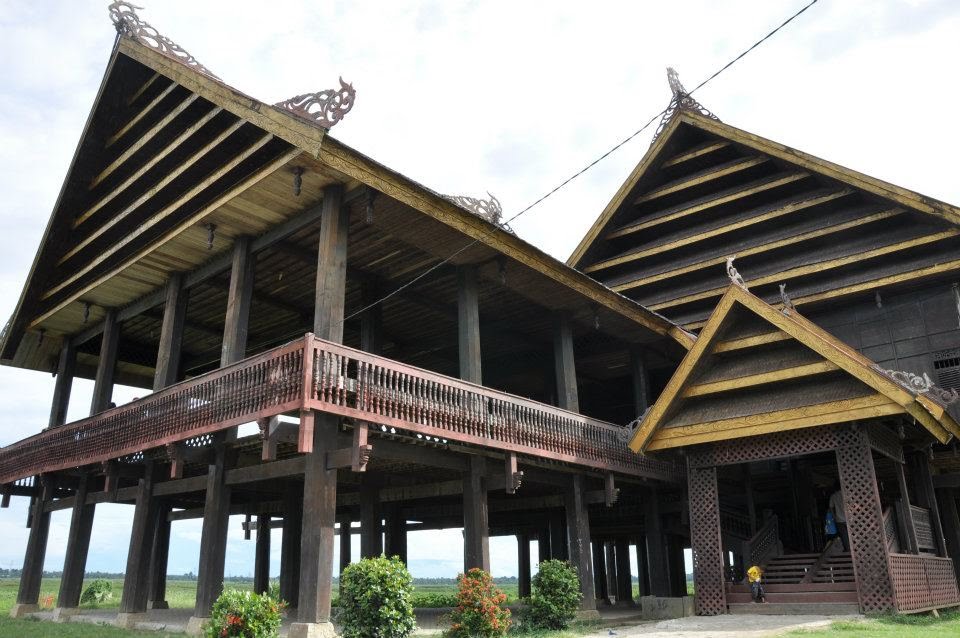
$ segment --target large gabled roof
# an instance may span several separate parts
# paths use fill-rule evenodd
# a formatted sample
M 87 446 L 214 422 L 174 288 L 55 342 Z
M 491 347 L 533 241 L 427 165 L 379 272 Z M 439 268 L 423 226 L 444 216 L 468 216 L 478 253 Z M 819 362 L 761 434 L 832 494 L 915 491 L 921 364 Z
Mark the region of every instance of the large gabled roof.
M 692 347 L 653 406 L 644 415 L 629 444 L 634 451 L 650 451 L 759 435 L 801 428 L 903 415 L 910 417 L 942 443 L 960 434 L 960 427 L 946 411 L 944 402 L 933 389 L 923 393 L 904 381 L 905 375 L 884 370 L 798 313 L 795 308 L 776 309 L 737 284 L 731 283 Z
M 441 223 L 446 232 L 477 240 L 475 252 L 493 250 L 519 262 L 551 283 L 594 303 L 598 308 L 689 348 L 694 338 L 670 321 L 580 273 L 519 238 L 410 179 L 378 163 L 327 135 L 326 129 L 313 120 L 255 99 L 214 77 L 192 59 L 122 34 L 117 40 L 103 80 L 17 307 L 4 333 L 0 356 L 7 363 L 48 370 L 60 337 L 82 331 L 99 322 L 106 307 L 125 307 L 157 293 L 171 272 L 192 270 L 211 258 L 210 246 L 223 251 L 232 239 L 230 226 L 218 221 L 216 241 L 209 244 L 205 224 L 258 184 L 268 201 L 249 201 L 231 211 L 239 233 L 256 235 L 314 204 L 326 183 L 341 182 L 353 193 L 371 187 Z M 299 165 L 315 171 L 305 176 L 300 200 L 288 196 L 288 174 Z M 104 283 L 122 277 L 123 285 L 104 293 Z M 172 255 L 170 242 L 176 242 L 184 250 Z

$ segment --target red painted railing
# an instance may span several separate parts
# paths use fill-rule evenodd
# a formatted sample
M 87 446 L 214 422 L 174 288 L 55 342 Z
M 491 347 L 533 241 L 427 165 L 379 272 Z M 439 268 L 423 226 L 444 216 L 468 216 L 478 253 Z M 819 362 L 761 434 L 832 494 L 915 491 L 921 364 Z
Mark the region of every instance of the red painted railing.
M 27 476 L 106 461 L 298 409 L 314 409 L 408 432 L 605 470 L 677 482 L 683 477 L 680 468 L 666 461 L 635 455 L 626 446 L 627 429 L 540 403 L 448 377 L 315 338 L 308 334 L 305 338 L 173 386 L 143 398 L 59 428 L 54 428 L 0 449 L 0 484 Z

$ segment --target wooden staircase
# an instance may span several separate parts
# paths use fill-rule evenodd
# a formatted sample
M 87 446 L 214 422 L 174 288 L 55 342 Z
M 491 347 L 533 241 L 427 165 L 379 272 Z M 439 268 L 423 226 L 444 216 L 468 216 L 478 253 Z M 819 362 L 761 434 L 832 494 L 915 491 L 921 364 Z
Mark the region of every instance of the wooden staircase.
M 840 615 L 859 613 L 858 595 L 850 553 L 838 551 L 833 542 L 820 554 L 787 554 L 771 558 L 765 566 L 763 579 L 766 596 L 766 604 L 753 603 L 749 584 L 727 583 L 727 600 L 730 613 L 765 614 L 783 615 L 790 614 Z

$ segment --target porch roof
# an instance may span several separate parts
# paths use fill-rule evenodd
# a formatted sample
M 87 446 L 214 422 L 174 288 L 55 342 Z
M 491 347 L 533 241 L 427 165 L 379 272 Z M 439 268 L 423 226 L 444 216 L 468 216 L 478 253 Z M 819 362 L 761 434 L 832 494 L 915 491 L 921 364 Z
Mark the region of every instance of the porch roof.
M 946 411 L 947 394 L 910 372 L 883 370 L 872 361 L 799 314 L 785 296 L 780 308 L 768 304 L 737 283 L 731 283 L 696 341 L 654 405 L 646 413 L 630 440 L 630 447 L 637 452 L 671 448 L 789 430 L 896 415 L 907 415 L 942 444 L 960 434 L 960 427 Z

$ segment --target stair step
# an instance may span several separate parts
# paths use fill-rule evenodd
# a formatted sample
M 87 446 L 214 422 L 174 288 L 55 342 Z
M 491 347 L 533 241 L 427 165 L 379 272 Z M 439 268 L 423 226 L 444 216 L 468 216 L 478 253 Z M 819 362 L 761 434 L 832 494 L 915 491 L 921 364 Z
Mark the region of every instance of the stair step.
M 856 584 L 852 582 L 845 582 L 841 583 L 808 583 L 784 584 L 764 583 L 765 590 L 769 593 L 788 593 L 809 591 L 826 592 L 845 592 L 849 591 L 856 592 Z M 727 586 L 727 591 L 737 593 L 750 593 L 749 585 L 728 583 Z
M 851 603 L 734 603 L 729 605 L 729 613 L 734 614 L 794 615 L 850 615 L 859 614 L 859 605 Z
M 782 593 L 772 592 L 767 589 L 765 594 L 766 604 L 789 603 L 854 603 L 858 603 L 858 595 L 856 591 L 842 592 L 792 592 Z M 731 592 L 726 595 L 728 604 L 752 602 L 751 593 Z

